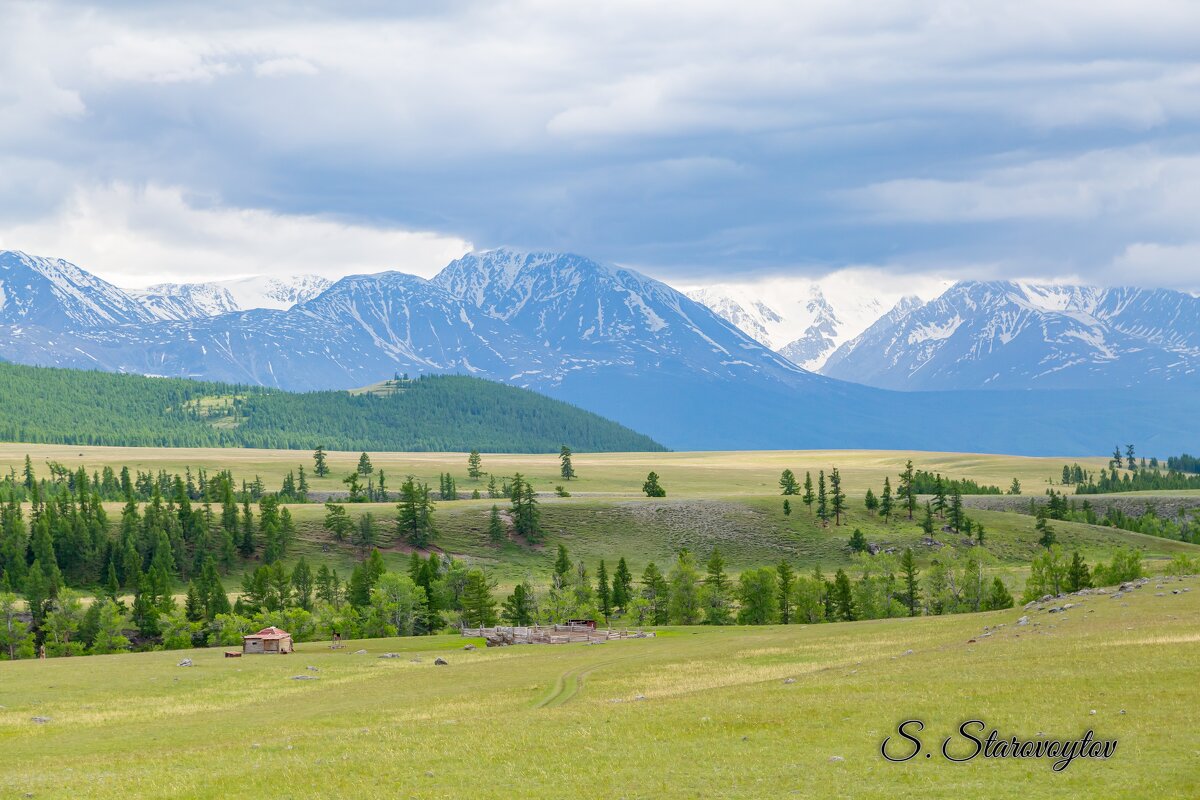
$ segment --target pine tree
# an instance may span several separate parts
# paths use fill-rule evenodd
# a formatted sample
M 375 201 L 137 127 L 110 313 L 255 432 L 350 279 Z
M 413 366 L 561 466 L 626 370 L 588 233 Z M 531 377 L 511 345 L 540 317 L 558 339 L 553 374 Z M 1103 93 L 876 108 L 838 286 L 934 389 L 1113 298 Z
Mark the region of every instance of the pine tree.
M 472 449 L 468 457 L 468 477 L 473 480 L 478 481 L 482 475 L 482 463 L 481 456 L 478 450 Z
M 931 505 L 928 500 L 925 504 L 925 513 L 921 524 L 922 530 L 926 536 L 932 536 L 935 526 Z
M 511 507 L 510 512 L 512 517 L 515 532 L 533 542 L 540 541 L 543 533 L 540 523 L 540 513 L 535 491 L 530 483 L 524 479 L 520 473 L 515 473 L 510 489 Z
M 614 609 L 624 613 L 627 609 L 632 596 L 632 576 L 624 557 L 621 556 L 613 576 L 611 603 Z
M 326 453 L 323 447 L 318 446 L 314 452 L 313 456 L 314 462 L 314 474 L 318 477 L 324 477 L 328 474 L 329 470 L 327 462 Z
M 779 482 L 782 495 L 794 495 L 798 494 L 799 489 L 797 481 L 793 472 L 789 469 L 785 468 L 782 472 Z
M 532 589 L 526 581 L 516 584 L 512 593 L 503 603 L 502 616 L 510 625 L 522 627 L 532 625 L 534 617 L 534 601 Z
M 776 568 L 778 593 L 778 604 L 781 624 L 788 624 L 792 623 L 792 592 L 795 585 L 795 574 L 786 559 L 780 561 Z
M 1113 454 L 1109 462 L 1110 468 L 1115 469 L 1119 469 L 1123 464 L 1123 456 L 1119 445 L 1114 447 Z
M 1014 477 L 1012 480 L 1008 493 L 1010 495 L 1016 496 L 1020 495 L 1022 490 L 1020 480 Z
M 849 545 L 852 551 L 858 553 L 865 552 L 867 548 L 867 543 L 864 535 L 860 529 L 855 528 L 849 540 Z
M 889 478 L 885 477 L 879 508 L 879 515 L 884 517 L 886 523 L 890 523 L 890 518 L 893 512 L 893 497 Z
M 1133 471 L 1137 470 L 1137 462 L 1135 456 L 1135 449 L 1133 444 L 1128 444 L 1126 447 L 1126 466 L 1128 470 Z
M 705 624 L 716 625 L 729 625 L 733 620 L 729 580 L 724 570 L 724 560 L 715 546 L 707 564 L 707 572 L 704 582 L 704 592 L 703 596 L 704 606 Z
M 949 523 L 956 533 L 960 533 L 964 525 L 965 517 L 963 507 L 962 495 L 957 485 L 952 487 L 949 509 Z
M 835 526 L 840 526 L 840 518 L 845 509 L 846 496 L 842 490 L 839 470 L 836 467 L 832 469 L 830 476 L 830 496 L 831 510 L 835 520 Z
M 823 528 L 827 524 L 829 517 L 828 504 L 827 499 L 825 474 L 823 470 L 819 472 L 817 496 L 817 509 L 816 514 Z
M 983 605 L 983 610 L 999 610 L 1013 607 L 1015 600 L 999 576 L 995 576 L 993 582 L 991 589 Z
M 493 542 L 502 542 L 506 537 L 506 530 L 501 517 L 498 506 L 493 504 L 490 511 L 488 528 L 489 534 L 489 539 Z
M 1049 550 L 1056 542 L 1056 536 L 1052 527 L 1048 523 L 1044 511 L 1039 511 L 1034 529 L 1040 534 L 1038 541 L 1039 545 Z
M 914 482 L 914 470 L 913 463 L 910 459 L 906 464 L 905 470 L 900 475 L 900 483 L 898 494 L 904 501 L 904 507 L 906 508 L 909 521 L 913 519 L 916 506 L 916 490 Z
M 566 576 L 570 573 L 572 566 L 567 550 L 563 544 L 559 542 L 557 556 L 554 566 L 554 572 L 558 585 L 561 586 L 565 584 Z
M 656 498 L 666 497 L 666 492 L 659 482 L 659 477 L 656 472 L 651 471 L 643 485 L 643 490 L 647 497 Z
M 373 466 L 367 452 L 362 452 L 358 461 L 356 469 L 357 474 L 364 476 L 370 475 L 373 471 Z
M 397 505 L 397 524 L 399 536 L 413 547 L 426 548 L 437 533 L 433 521 L 434 505 L 428 485 L 416 481 L 415 477 L 410 475 L 402 485 L 400 491 L 400 499 Z
M 1086 588 L 1091 588 L 1092 582 L 1089 568 L 1078 551 L 1074 551 L 1071 562 L 1067 570 L 1066 577 L 1064 583 L 1066 592 L 1074 592 Z
M 490 627 L 496 625 L 496 602 L 492 593 L 494 587 L 481 569 L 473 569 L 467 572 L 462 595 L 462 612 L 464 625 L 471 627 Z
M 810 472 L 806 472 L 806 476 L 804 484 L 804 492 L 802 498 L 803 503 L 807 506 L 811 513 L 813 509 L 813 505 L 815 498 L 813 487 L 813 483 Z
M 669 618 L 670 585 L 652 560 L 644 570 L 641 579 L 641 596 L 649 605 L 652 624 L 659 625 L 666 624 Z
M 901 558 L 900 564 L 902 577 L 904 585 L 903 602 L 908 608 L 909 616 L 917 616 L 920 608 L 920 598 L 918 578 L 919 572 L 916 566 L 915 557 L 911 548 L 906 548 Z
M 871 488 L 868 488 L 864 497 L 864 507 L 869 512 L 874 512 L 878 510 L 879 505 L 879 501 Z
M 848 576 L 843 569 L 837 569 L 831 595 L 834 610 L 838 619 L 846 621 L 853 621 L 857 619 L 857 614 L 850 582 Z
M 783 502 L 783 512 L 785 516 L 790 516 L 791 512 L 791 508 L 790 501 L 785 498 Z
M 597 572 L 597 586 L 596 595 L 598 602 L 599 610 L 604 616 L 607 622 L 612 613 L 612 593 L 606 568 L 605 562 L 601 559 Z
M 944 519 L 947 508 L 947 499 L 945 489 L 945 484 L 940 473 L 936 477 L 932 507 L 934 511 L 940 519 Z
M 341 542 L 349 538 L 354 526 L 353 522 L 349 517 L 344 506 L 331 502 L 326 502 L 325 507 L 327 512 L 323 524 L 324 528 L 331 532 L 335 541 Z
M 560 452 L 560 473 L 561 477 L 568 481 L 575 477 L 575 473 L 572 463 L 572 451 L 570 447 L 562 444 Z
M 195 582 L 193 581 L 188 583 L 188 590 L 186 596 L 184 609 L 185 617 L 188 621 L 195 622 L 199 621 L 205 618 L 205 604 L 200 592 Z
M 300 464 L 298 471 L 297 498 L 302 502 L 308 502 L 309 485 L 304 467 Z
M 668 616 L 672 624 L 687 625 L 696 625 L 702 620 L 702 605 L 699 584 L 699 577 L 690 552 L 685 549 L 680 552 L 669 578 Z

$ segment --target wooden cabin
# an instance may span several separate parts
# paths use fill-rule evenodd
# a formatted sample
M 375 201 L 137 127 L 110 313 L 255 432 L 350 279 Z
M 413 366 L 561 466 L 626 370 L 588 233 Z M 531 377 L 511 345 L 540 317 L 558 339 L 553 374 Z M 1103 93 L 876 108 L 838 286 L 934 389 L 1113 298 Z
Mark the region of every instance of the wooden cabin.
M 243 654 L 287 654 L 293 652 L 293 642 L 290 633 L 272 626 L 263 629 L 255 633 L 243 637 Z

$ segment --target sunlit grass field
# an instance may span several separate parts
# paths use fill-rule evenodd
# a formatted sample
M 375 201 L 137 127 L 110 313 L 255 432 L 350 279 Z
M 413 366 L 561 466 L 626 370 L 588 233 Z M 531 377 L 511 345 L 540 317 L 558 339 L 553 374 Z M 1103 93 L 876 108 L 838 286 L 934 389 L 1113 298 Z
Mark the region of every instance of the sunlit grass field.
M 1100 470 L 1108 459 L 1044 458 L 952 453 L 840 450 L 836 451 L 754 451 L 576 454 L 573 459 L 578 478 L 567 483 L 560 478 L 557 454 L 524 455 L 483 454 L 483 470 L 502 478 L 521 471 L 541 493 L 552 491 L 555 485 L 563 484 L 575 495 L 639 496 L 648 471 L 657 471 L 670 499 L 777 494 L 780 472 L 790 467 L 803 482 L 804 472 L 840 468 L 846 493 L 861 496 L 869 486 L 878 492 L 886 475 L 894 481 L 909 458 L 917 467 L 957 478 L 966 477 L 1007 490 L 1013 478 L 1021 480 L 1025 493 L 1042 494 L 1051 480 L 1058 481 L 1063 463 L 1078 463 L 1090 470 Z M 345 491 L 341 479 L 356 469 L 359 452 L 329 452 L 330 475 L 322 480 L 312 476 L 312 454 L 306 451 L 217 448 L 128 448 L 67 446 L 0 443 L 0 471 L 23 468 L 26 453 L 44 475 L 46 461 L 55 461 L 74 469 L 82 464 L 91 472 L 107 466 L 146 470 L 182 471 L 185 466 L 232 470 L 238 479 L 260 475 L 269 488 L 277 489 L 285 473 L 304 465 L 314 491 Z M 467 480 L 467 453 L 369 453 L 375 468 L 384 470 L 393 491 L 408 473 L 436 486 L 439 474 L 449 472 L 457 478 L 459 491 L 485 490 L 487 478 L 477 482 Z
M 1122 597 L 1090 596 L 1063 614 L 1016 609 L 985 614 L 812 626 L 667 629 L 659 638 L 583 645 L 462 650 L 462 639 L 447 637 L 350 642 L 337 652 L 320 643 L 302 644 L 295 655 L 223 659 L 220 649 L 0 663 L 0 797 L 166 797 L 665 798 L 857 797 L 1184 798 L 1200 796 L 1196 674 L 1200 667 L 1200 581 L 1192 578 L 1157 589 L 1155 582 Z M 1077 738 L 1088 730 L 1120 742 L 1110 761 L 1078 760 L 1059 773 L 1045 760 L 944 761 L 936 748 L 962 721 L 974 718 L 1018 738 Z M 895 765 L 880 758 L 880 742 L 909 717 L 925 721 L 924 741 L 933 756 Z M 1034 624 L 1015 626 L 1025 612 Z M 175 666 L 188 656 L 195 667 Z M 438 654 L 451 663 L 434 667 Z

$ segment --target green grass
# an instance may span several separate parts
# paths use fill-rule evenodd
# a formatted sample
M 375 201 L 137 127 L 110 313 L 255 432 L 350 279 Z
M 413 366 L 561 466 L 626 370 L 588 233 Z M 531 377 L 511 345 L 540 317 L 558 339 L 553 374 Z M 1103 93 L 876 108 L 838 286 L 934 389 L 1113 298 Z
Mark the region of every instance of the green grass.
M 317 797 L 536 798 L 1021 797 L 1185 798 L 1200 795 L 1194 678 L 1200 666 L 1200 580 L 1167 584 L 1191 592 L 1157 597 L 1154 582 L 1118 600 L 1092 595 L 1066 614 L 1029 613 L 1035 625 L 1016 627 L 1021 610 L 949 617 L 747 629 L 673 629 L 659 638 L 586 646 L 537 646 L 464 652 L 454 637 L 354 642 L 336 652 L 314 642 L 292 656 L 222 659 L 220 649 L 0 663 L 0 796 L 119 798 Z M 924 742 L 934 748 L 965 719 L 980 718 L 1009 736 L 1075 738 L 1088 729 L 1120 743 L 1111 761 L 1078 761 L 1059 774 L 1045 761 L 978 760 L 954 765 L 938 755 L 895 765 L 880 758 L 879 743 L 909 717 L 925 720 Z M 184 655 L 196 661 L 192 669 L 174 666 Z M 377 659 L 385 651 L 403 652 L 403 659 Z M 292 681 L 296 674 L 317 674 L 318 680 Z M 439 653 L 451 666 L 432 666 Z

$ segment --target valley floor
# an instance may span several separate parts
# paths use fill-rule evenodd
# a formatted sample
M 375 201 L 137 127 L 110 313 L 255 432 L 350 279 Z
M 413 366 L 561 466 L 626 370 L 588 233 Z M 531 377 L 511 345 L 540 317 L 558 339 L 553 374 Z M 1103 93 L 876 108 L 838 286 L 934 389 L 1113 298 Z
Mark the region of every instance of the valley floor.
M 537 798 L 1024 797 L 1185 798 L 1200 795 L 1195 676 L 1200 666 L 1200 579 L 1152 581 L 1121 596 L 1095 594 L 1048 603 L 1041 609 L 813 626 L 664 629 L 658 638 L 587 646 L 536 646 L 465 651 L 459 637 L 360 641 L 335 651 L 320 643 L 303 644 L 294 656 L 224 659 L 219 649 L 0 663 L 0 796 L 127 798 L 309 797 Z M 967 719 L 980 719 L 1006 736 L 1069 739 L 1093 730 L 1098 738 L 1119 740 L 1109 761 L 1079 760 L 1057 773 L 1047 760 L 978 759 L 951 764 L 936 748 Z M 891 764 L 880 756 L 880 743 L 905 719 L 924 720 L 923 740 L 932 757 Z M 1052 615 L 1049 609 L 1070 601 L 1075 607 Z M 175 666 L 185 656 L 196 666 Z

